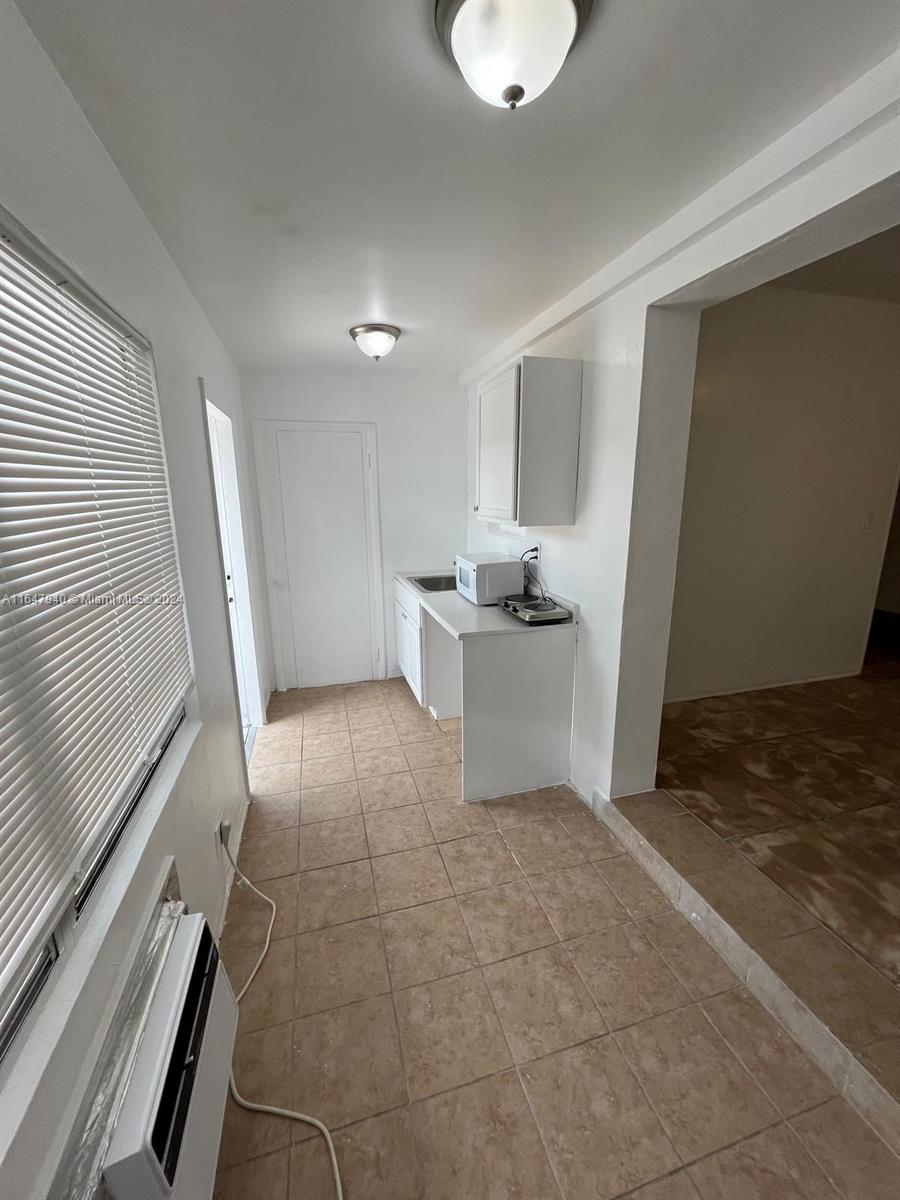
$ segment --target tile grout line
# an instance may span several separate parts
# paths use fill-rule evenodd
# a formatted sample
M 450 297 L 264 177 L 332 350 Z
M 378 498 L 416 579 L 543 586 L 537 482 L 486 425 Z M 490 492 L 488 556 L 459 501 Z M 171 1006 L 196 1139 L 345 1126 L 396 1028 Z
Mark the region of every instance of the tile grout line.
M 781 1115 L 782 1120 L 787 1122 L 793 1118 L 815 1110 L 839 1096 L 825 1075 L 821 1075 L 834 1093 L 823 1101 L 818 1101 L 806 1108 L 802 1108 L 792 1113 L 785 1112 L 783 1108 L 769 1092 L 762 1081 L 756 1077 L 756 1073 L 744 1059 L 740 1051 L 723 1030 L 719 1028 L 714 1019 L 706 1009 L 705 1004 L 733 991 L 745 990 L 757 1004 L 764 1008 L 749 991 L 744 983 L 740 982 L 737 987 L 703 999 L 698 1002 L 706 1017 L 726 1043 L 731 1051 L 764 1094 L 772 1105 Z M 819 1070 L 799 1044 L 791 1036 L 783 1026 L 779 1026 L 791 1043 L 798 1051 L 815 1069 Z M 764 1009 L 768 1016 L 778 1024 L 774 1017 Z
M 273 941 L 283 940 L 288 937 L 297 937 L 331 928 L 336 928 L 375 916 L 387 916 L 393 913 L 404 912 L 446 899 L 468 896 L 491 890 L 495 887 L 505 886 L 529 881 L 528 877 L 492 884 L 462 892 L 453 892 L 450 896 L 438 897 L 436 899 L 420 901 L 411 905 L 406 905 L 391 909 L 379 910 L 366 916 L 351 917 L 344 921 L 340 921 L 325 925 L 311 927 L 307 929 L 297 929 L 293 934 L 286 934 L 279 938 L 272 938 Z M 559 935 L 551 919 L 541 905 L 558 941 L 564 943 L 572 941 L 579 937 L 586 936 L 596 932 L 604 932 L 609 929 L 628 924 L 639 924 L 640 920 L 648 920 L 653 918 L 635 918 L 625 910 L 627 915 L 624 920 L 617 920 L 602 929 L 587 931 L 569 938 L 565 938 Z M 301 871 L 264 880 L 254 881 L 260 884 L 272 883 L 282 879 L 298 878 L 302 875 L 308 875 L 318 871 L 330 870 L 334 867 L 347 866 L 354 862 L 373 861 L 371 857 L 354 859 L 324 867 L 311 868 Z M 234 951 L 243 950 L 263 945 L 264 937 L 258 941 L 241 946 L 230 947 Z M 393 853 L 405 853 L 405 851 L 394 851 L 387 854 L 374 856 L 378 858 L 390 857 Z M 429 843 L 424 846 L 414 847 L 410 849 L 427 849 L 429 845 L 436 845 L 439 850 L 440 844 Z M 548 871 L 537 877 L 556 873 L 554 871 Z M 532 892 L 540 905 L 540 899 L 534 892 L 532 887 Z M 593 862 L 574 865 L 587 865 L 594 866 Z M 504 961 L 515 954 L 502 959 L 490 961 Z M 559 872 L 570 868 L 558 868 Z M 348 818 L 333 818 L 337 820 L 342 820 Z M 626 854 L 617 857 L 630 857 Z
M 287 937 L 298 937 L 310 933 L 318 932 L 324 929 L 337 928 L 362 920 L 369 919 L 374 916 L 388 916 L 394 913 L 405 912 L 447 899 L 454 899 L 458 900 L 462 897 L 474 895 L 491 890 L 496 887 L 518 884 L 529 881 L 527 876 L 522 879 L 516 879 L 499 883 L 489 884 L 483 887 L 472 889 L 462 892 L 454 892 L 449 896 L 441 897 L 431 900 L 420 901 L 415 904 L 402 906 L 397 908 L 381 910 L 367 916 L 349 918 L 345 921 L 341 921 L 326 925 L 312 927 L 308 929 L 298 930 L 291 934 L 284 935 L 280 938 L 273 938 L 273 941 L 283 940 Z M 638 924 L 640 920 L 649 918 L 634 918 L 626 909 L 626 916 L 624 920 L 617 920 L 602 929 L 588 930 L 583 934 L 577 934 L 569 938 L 562 937 L 557 931 L 549 915 L 541 904 L 542 910 L 546 916 L 558 941 L 563 944 L 584 936 L 629 924 Z M 318 867 L 265 880 L 257 881 L 262 884 L 274 882 L 281 879 L 299 878 L 300 875 L 308 875 L 315 871 L 330 870 L 332 867 Z M 241 946 L 235 946 L 230 949 L 235 951 L 247 949 L 262 945 L 264 940 L 264 936 L 260 941 Z M 353 862 L 372 861 L 371 857 L 367 859 L 360 858 L 332 865 L 336 867 L 349 865 Z M 517 955 L 508 955 L 501 959 L 491 960 L 493 962 L 505 961 Z M 388 854 L 375 856 L 383 858 L 395 853 L 405 853 L 405 851 L 395 851 Z M 424 846 L 415 847 L 411 849 L 424 849 L 435 843 L 429 843 Z M 532 894 L 540 905 L 540 899 L 531 887 Z M 555 871 L 543 872 L 539 877 L 556 873 Z M 574 866 L 595 865 L 592 863 L 581 863 Z M 564 871 L 570 868 L 563 867 L 555 870 Z M 618 857 L 629 857 L 626 853 Z M 340 820 L 347 818 L 334 818 Z M 451 839 L 455 841 L 464 839 Z
M 637 1185 L 639 1188 L 660 1179 L 667 1178 L 679 1170 L 687 1168 L 751 1139 L 756 1137 L 765 1132 L 780 1125 L 788 1125 L 794 1117 L 786 1117 L 779 1112 L 777 1118 L 744 1137 L 738 1138 L 694 1159 L 684 1159 L 671 1142 L 667 1128 L 651 1099 L 645 1090 L 641 1082 L 636 1076 L 633 1068 L 626 1052 L 619 1044 L 615 1035 L 633 1026 L 622 1027 L 622 1029 L 608 1031 L 607 1033 L 584 1039 L 523 1061 L 522 1063 L 517 1063 L 514 1058 L 506 1036 L 505 1030 L 493 1003 L 493 998 L 490 993 L 490 989 L 487 989 L 498 1024 L 506 1042 L 510 1054 L 511 1064 L 478 1077 L 429 1094 L 416 1100 L 408 1099 L 405 1103 L 389 1107 L 334 1127 L 337 1132 L 343 1132 L 367 1121 L 394 1112 L 398 1112 L 407 1109 L 411 1111 L 414 1106 L 425 1103 L 436 1098 L 456 1092 L 478 1083 L 501 1076 L 515 1070 L 521 1081 L 521 1071 L 530 1065 L 553 1057 L 558 1054 L 595 1042 L 604 1041 L 609 1038 L 615 1043 L 638 1087 L 641 1093 L 645 1098 L 670 1143 L 681 1165 L 674 1171 Z M 315 1144 L 315 1138 L 309 1137 L 296 1142 L 291 1139 L 287 1146 L 265 1151 L 230 1165 L 229 1169 L 245 1163 L 286 1151 L 290 1154 L 294 1147 L 306 1144 Z M 824 1107 L 840 1097 L 832 1096 L 808 1109 L 793 1115 L 796 1117 L 803 1116 Z M 532 1116 L 543 1143 L 543 1131 L 540 1123 L 532 1109 Z M 278 1024 L 292 1026 L 304 1018 L 295 1018 Z M 531 1103 L 527 1090 L 522 1082 L 523 1091 L 530 1110 Z M 804 1150 L 819 1165 L 817 1160 L 805 1146 L 801 1138 L 800 1143 Z M 397 1028 L 398 1042 L 402 1054 L 402 1041 L 399 1036 L 399 1028 Z M 650 1017 L 634 1024 L 642 1024 L 656 1018 Z M 680 1011 L 690 1006 L 686 1005 L 677 1010 L 669 1011 Z M 618 1196 L 628 1195 L 631 1193 L 617 1193 Z M 692 1004 L 700 1005 L 701 1001 L 693 1001 Z M 360 1003 L 363 1001 L 354 1001 L 348 1003 Z M 404 1075 L 406 1075 L 406 1069 L 404 1064 Z M 566 1193 L 561 1189 L 563 1197 Z M 795 1137 L 799 1136 L 792 1130 Z M 335 1006 L 341 1008 L 347 1005 Z M 335 1010 L 320 1010 L 324 1012 Z M 381 993 L 382 997 L 387 993 Z M 822 1167 L 823 1173 L 827 1174 Z M 551 1158 L 551 1169 L 553 1164 Z M 374 999 L 380 997 L 370 997 Z
M 827 1167 L 806 1143 L 797 1131 L 793 1128 L 791 1122 L 794 1118 L 786 1118 L 784 1122 L 789 1134 L 809 1158 L 818 1168 L 834 1189 L 836 1194 L 844 1200 L 850 1200 L 847 1194 L 830 1172 Z M 831 1103 L 836 1099 L 843 1099 L 836 1095 L 802 1113 L 795 1114 L 795 1117 L 804 1116 Z
M 756 1074 L 747 1067 L 731 1044 L 729 1039 L 719 1030 L 706 1011 L 701 1002 L 697 1005 L 702 1016 L 717 1037 L 721 1040 L 727 1051 L 752 1082 L 757 1090 L 778 1116 L 779 1121 L 785 1120 L 778 1105 L 773 1101 L 757 1079 Z
M 532 1099 L 522 1077 L 522 1064 L 514 1063 L 517 1080 L 546 1158 L 559 1193 L 561 1200 L 569 1200 L 558 1173 L 548 1142 L 548 1138 L 536 1113 Z
M 590 988 L 578 969 L 577 963 L 572 960 L 567 945 L 567 940 L 558 939 L 539 946 L 485 962 L 477 961 L 472 965 L 421 981 L 396 987 L 392 983 L 387 991 L 377 993 L 371 996 L 346 1001 L 294 1017 L 289 1019 L 295 1021 L 341 1009 L 360 1003 L 367 999 L 374 999 L 392 993 L 405 992 L 466 974 L 474 970 L 482 971 L 487 968 L 509 962 L 527 955 L 558 946 L 565 950 L 577 975 L 589 998 L 607 1026 L 607 1033 L 584 1039 L 577 1043 L 572 1043 L 562 1049 L 596 1039 L 597 1036 L 606 1036 L 636 1027 L 672 1012 L 679 1012 L 695 1005 L 701 1005 L 707 1000 L 715 999 L 732 991 L 737 991 L 743 986 L 738 979 L 733 987 L 708 997 L 698 998 L 689 996 L 686 1002 L 674 1006 L 661 1012 L 648 1015 L 622 1025 L 613 1025 L 598 1001 L 594 997 Z M 418 908 L 451 900 L 459 900 L 455 895 L 430 901 L 404 909 L 392 910 L 385 913 L 378 913 L 363 917 L 353 918 L 348 921 L 304 931 L 276 940 L 283 941 L 291 939 L 296 940 L 307 935 L 320 933 L 327 930 L 344 928 L 349 925 L 378 920 L 383 938 L 383 928 L 380 923 L 384 918 L 400 912 L 410 912 Z M 261 1026 L 257 1026 L 243 1032 L 249 1033 L 275 1027 L 288 1023 L 284 1021 L 273 1021 Z M 526 1061 L 537 1061 L 556 1051 L 534 1056 Z M 240 948 L 243 950 L 258 949 L 258 946 Z M 590 933 L 577 936 L 568 942 L 581 937 L 590 936 Z M 387 967 L 389 979 L 392 978 L 388 961 Z M 716 1028 L 716 1032 L 724 1039 L 725 1035 Z M 465 925 L 465 916 L 461 913 L 462 919 Z M 748 1072 L 753 1073 L 741 1062 Z
M 618 1031 L 611 1030 L 609 1035 L 623 1061 L 639 1092 L 643 1097 L 673 1152 L 674 1156 L 683 1168 L 687 1165 L 682 1155 L 676 1146 L 669 1132 L 668 1126 L 663 1120 L 654 1103 L 639 1077 L 626 1052 L 615 1035 Z M 644 1182 L 655 1182 L 652 1180 Z
M 603 1021 L 607 1028 L 607 1033 L 611 1031 L 610 1021 L 593 994 L 592 990 L 588 986 L 566 946 L 566 940 L 560 936 L 550 916 L 535 889 L 530 877 L 525 873 L 523 868 L 513 849 L 504 836 L 503 840 L 513 857 L 523 874 L 533 897 L 544 914 L 551 928 L 557 937 L 557 944 L 561 946 L 568 962 L 570 964 L 591 1002 Z M 558 869 L 563 870 L 569 869 L 564 867 Z M 542 874 L 550 874 L 553 872 L 545 872 Z M 562 1187 L 560 1183 L 560 1189 L 562 1192 Z M 563 829 L 561 822 L 558 822 Z M 582 864 L 573 864 L 577 866 Z M 498 830 L 502 834 L 502 830 Z M 513 828 L 518 828 L 518 825 Z
M 401 1033 L 390 967 L 385 945 L 380 913 L 378 919 L 378 924 L 390 987 L 390 999 L 394 1022 L 394 1027 L 406 1095 L 406 1104 L 402 1106 L 409 1115 L 410 1129 L 418 1179 L 420 1186 L 423 1180 L 422 1159 L 415 1131 L 415 1124 L 412 1114 L 412 1104 L 409 1081 L 409 1073 Z
M 610 1198 L 610 1200 L 632 1200 L 637 1197 L 643 1188 L 660 1184 L 673 1179 L 680 1174 L 687 1176 L 701 1200 L 704 1200 L 687 1173 L 689 1169 L 681 1163 L 670 1171 L 632 1189 L 615 1197 Z
M 657 1119 L 673 1150 L 685 1170 L 702 1161 L 760 1135 L 766 1131 L 786 1122 L 775 1105 L 769 1099 L 749 1072 L 746 1072 L 757 1088 L 761 1092 L 776 1114 L 776 1119 L 767 1123 L 754 1131 L 695 1158 L 686 1158 L 676 1146 L 669 1131 L 668 1125 L 663 1119 L 647 1090 L 638 1076 L 625 1047 L 615 1035 L 624 1031 L 618 1029 L 611 1035 L 637 1085 Z M 714 1026 L 709 1022 L 716 1033 L 727 1046 L 724 1038 Z M 695 1005 L 702 1010 L 700 1002 L 696 1000 Z M 681 1011 L 688 1006 L 683 1006 L 673 1011 Z M 648 1021 L 657 1018 L 651 1016 Z M 668 1014 L 657 1014 L 662 1017 Z
M 732 1141 L 714 1150 L 700 1156 L 685 1163 L 685 1168 L 688 1169 L 764 1134 L 780 1127 L 784 1127 L 797 1137 L 791 1129 L 789 1120 L 780 1116 L 776 1120 L 768 1123 L 750 1134 Z M 816 1159 L 804 1145 L 801 1140 L 797 1139 L 808 1156 L 814 1164 L 819 1165 Z M 835 1185 L 835 1189 L 842 1198 L 845 1194 Z M 824 1107 L 824 1104 L 815 1106 L 807 1112 L 815 1111 L 816 1107 Z M 831 1103 L 831 1099 L 823 1103 Z M 827 1174 L 823 1169 L 823 1173 L 828 1178 Z
M 503 1022 L 497 1009 L 493 994 L 483 974 L 483 970 L 479 968 L 482 972 L 482 980 L 495 1018 L 506 1046 L 510 1061 L 536 1130 L 546 1159 L 562 1200 L 568 1200 L 560 1180 L 540 1122 L 535 1111 L 521 1075 L 521 1066 L 517 1061 Z
M 676 964 L 666 952 L 667 947 L 663 945 L 658 945 L 639 927 L 642 923 L 656 920 L 659 916 L 669 916 L 668 912 L 640 919 L 635 922 L 642 934 L 668 967 L 688 995 L 699 1002 L 710 999 L 736 989 L 742 982 L 718 953 L 707 941 L 706 945 L 724 965 L 734 978 L 734 983 L 717 991 L 701 996 L 695 996 L 687 979 L 683 977 Z M 697 933 L 685 916 L 687 926 Z M 672 910 L 678 915 L 684 917 L 678 910 Z
M 685 988 L 685 993 L 688 997 L 687 1001 L 675 1005 L 658 1013 L 653 1013 L 617 1026 L 611 1019 L 602 1005 L 594 996 L 591 988 L 567 946 L 567 942 L 562 942 L 563 946 L 571 960 L 572 965 L 595 1004 L 601 1016 L 607 1025 L 609 1034 L 613 1035 L 646 1023 L 659 1017 L 674 1012 L 679 1012 L 701 1002 L 691 997 Z M 581 936 L 592 936 L 587 934 Z M 568 939 L 573 941 L 578 939 Z

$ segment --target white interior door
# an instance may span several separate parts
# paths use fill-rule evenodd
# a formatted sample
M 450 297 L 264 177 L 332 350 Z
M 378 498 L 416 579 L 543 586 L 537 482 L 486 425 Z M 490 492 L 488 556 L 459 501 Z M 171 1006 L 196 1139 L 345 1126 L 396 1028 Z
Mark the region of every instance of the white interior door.
M 317 686 L 376 678 L 383 676 L 383 590 L 381 578 L 373 426 L 352 424 L 260 421 L 256 423 L 267 559 L 269 566 L 278 687 Z
M 219 422 L 212 416 L 210 422 L 210 448 L 220 534 L 220 540 L 233 655 L 242 728 L 246 730 L 249 726 L 246 682 L 235 595 L 234 571 L 232 563 L 230 540 L 227 535 L 228 517 L 224 502 Z
M 264 702 L 259 683 L 247 561 L 240 507 L 240 496 L 231 419 L 205 398 L 205 391 L 201 379 L 201 396 L 204 406 L 209 438 L 210 461 L 213 477 L 221 554 L 241 723 L 246 733 L 251 726 L 260 726 L 264 721 Z

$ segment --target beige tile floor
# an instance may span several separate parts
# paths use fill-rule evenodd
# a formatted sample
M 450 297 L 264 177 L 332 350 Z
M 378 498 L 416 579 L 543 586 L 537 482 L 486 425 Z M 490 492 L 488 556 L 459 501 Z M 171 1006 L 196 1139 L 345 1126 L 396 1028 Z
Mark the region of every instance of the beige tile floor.
M 604 1200 L 625 1195 L 646 1200 L 880 1200 L 896 1196 L 897 1162 L 612 837 L 565 787 L 474 805 L 459 803 L 459 729 L 427 718 L 401 681 L 278 695 L 252 755 L 253 797 L 240 854 L 240 865 L 280 907 L 272 950 L 243 1005 L 234 1061 L 239 1084 L 248 1097 L 313 1112 L 333 1128 L 348 1200 Z M 308 1128 L 229 1105 L 222 1142 L 216 1200 L 330 1200 L 333 1192 L 323 1143 Z M 222 943 L 223 957 L 237 987 L 252 967 L 265 933 L 267 908 L 239 887 L 233 893 Z

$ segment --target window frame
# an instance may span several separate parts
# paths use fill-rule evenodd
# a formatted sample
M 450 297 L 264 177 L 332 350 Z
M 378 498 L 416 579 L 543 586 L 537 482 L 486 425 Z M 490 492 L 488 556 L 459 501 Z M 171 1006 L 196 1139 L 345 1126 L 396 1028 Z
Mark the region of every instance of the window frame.
M 145 809 L 164 766 L 168 766 L 181 740 L 179 733 L 187 727 L 191 745 L 199 728 L 196 668 L 190 627 L 187 619 L 183 578 L 155 360 L 151 343 L 0 204 L 0 241 L 12 247 L 27 263 L 147 356 L 155 403 L 182 612 L 190 669 L 190 680 L 180 701 L 176 704 L 148 756 L 146 768 L 137 775 L 103 831 L 83 877 L 57 907 L 55 915 L 47 922 L 49 932 L 37 940 L 11 979 L 6 1002 L 0 996 L 0 1069 L 5 1067 L 17 1040 L 47 994 L 49 981 L 58 977 L 57 964 L 64 961 L 80 938 L 80 924 L 90 916 L 119 855 L 120 847 L 135 826 L 135 820 Z

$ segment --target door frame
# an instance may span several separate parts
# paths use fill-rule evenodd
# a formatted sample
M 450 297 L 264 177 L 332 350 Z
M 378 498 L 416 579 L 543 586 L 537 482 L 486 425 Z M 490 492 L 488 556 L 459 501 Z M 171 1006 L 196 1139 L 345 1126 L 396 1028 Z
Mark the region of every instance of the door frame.
M 217 545 L 234 687 L 243 741 L 243 729 L 240 708 L 241 687 L 238 677 L 238 653 L 240 657 L 243 679 L 243 696 L 250 728 L 265 724 L 266 698 L 263 694 L 259 675 L 246 546 L 244 535 L 233 425 L 231 418 L 208 399 L 204 380 L 201 376 L 198 381 L 211 484 L 213 488 L 213 512 L 217 534 Z M 231 565 L 236 621 L 241 644 L 236 648 L 233 643 L 225 577 L 226 553 Z M 222 485 L 220 497 L 226 525 L 223 530 L 219 517 L 217 480 Z
M 254 418 L 252 423 L 257 467 L 264 550 L 266 564 L 276 686 L 279 691 L 300 686 L 299 658 L 290 610 L 284 520 L 278 459 L 276 451 L 278 432 L 353 432 L 361 435 L 363 450 L 363 473 L 369 594 L 369 622 L 372 657 L 370 679 L 381 679 L 386 677 L 385 611 L 376 426 L 369 422 L 337 422 L 290 419 Z

